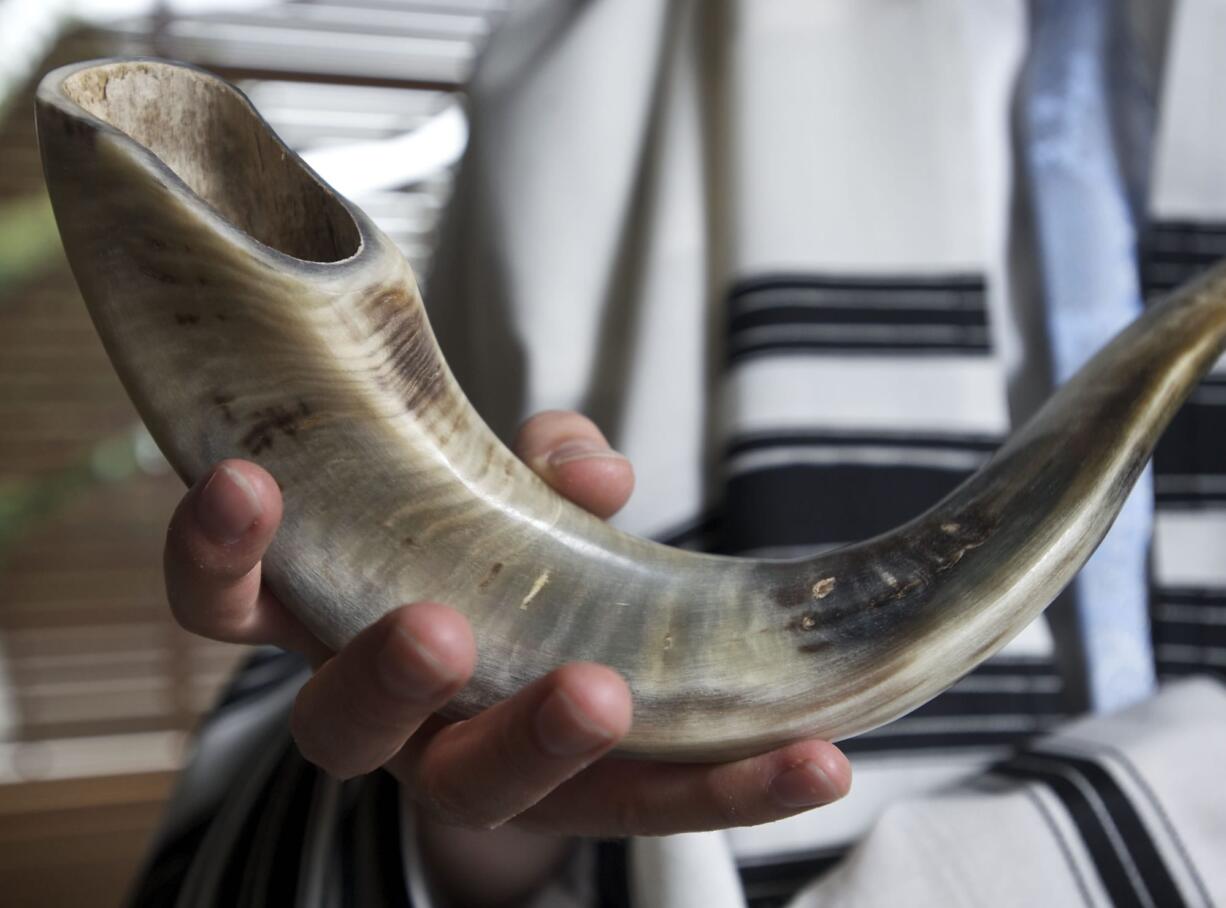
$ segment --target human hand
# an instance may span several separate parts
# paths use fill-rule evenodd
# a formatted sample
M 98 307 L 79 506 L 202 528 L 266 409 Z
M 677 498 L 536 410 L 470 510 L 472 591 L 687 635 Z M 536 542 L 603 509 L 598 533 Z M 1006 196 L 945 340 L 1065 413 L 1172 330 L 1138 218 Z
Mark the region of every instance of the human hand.
M 662 834 L 763 823 L 830 802 L 845 794 L 850 784 L 850 765 L 834 746 L 818 740 L 800 741 L 760 756 L 722 764 L 651 763 L 605 757 L 631 727 L 631 696 L 625 681 L 609 667 L 581 662 L 562 666 L 501 703 L 465 721 L 446 723 L 434 716 L 467 682 L 477 658 L 471 630 L 463 615 L 439 603 L 413 603 L 393 611 L 360 633 L 338 653 L 331 653 L 261 584 L 260 561 L 280 522 L 281 498 L 273 477 L 254 464 L 232 460 L 220 464 L 187 493 L 171 520 L 165 558 L 167 590 L 174 617 L 188 630 L 218 640 L 249 644 L 273 644 L 307 654 L 316 670 L 297 697 L 290 726 L 304 757 L 342 779 L 385 767 L 397 777 L 428 819 L 485 830 L 509 822 L 534 831 L 599 836 Z M 547 412 L 526 422 L 514 444 L 515 452 L 560 494 L 602 518 L 615 513 L 628 499 L 634 481 L 628 461 L 611 451 L 595 425 L 575 413 Z

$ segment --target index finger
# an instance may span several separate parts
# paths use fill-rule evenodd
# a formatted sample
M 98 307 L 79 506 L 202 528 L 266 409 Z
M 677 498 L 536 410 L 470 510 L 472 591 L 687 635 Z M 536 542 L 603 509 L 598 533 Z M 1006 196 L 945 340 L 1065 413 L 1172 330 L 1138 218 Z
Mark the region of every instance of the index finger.
M 629 459 L 611 448 L 602 432 L 589 418 L 572 411 L 544 411 L 527 420 L 520 429 L 512 446 L 515 453 L 557 492 L 579 506 L 601 518 L 610 517 L 624 506 L 634 487 L 634 474 Z

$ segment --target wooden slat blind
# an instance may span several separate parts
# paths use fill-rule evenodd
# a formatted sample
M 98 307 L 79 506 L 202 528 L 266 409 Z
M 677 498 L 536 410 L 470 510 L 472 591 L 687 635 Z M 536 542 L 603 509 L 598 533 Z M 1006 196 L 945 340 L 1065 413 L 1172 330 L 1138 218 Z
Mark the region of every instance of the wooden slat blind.
M 241 648 L 206 641 L 179 630 L 167 613 L 160 566 L 164 526 L 183 488 L 139 437 L 137 419 L 102 349 L 61 254 L 16 284 L 0 284 L 0 669 L 0 784 L 28 779 L 64 779 L 107 774 L 164 772 L 178 765 L 189 732 L 244 653 Z M 376 141 L 408 133 L 449 104 L 503 5 L 501 0 L 471 0 L 395 3 L 388 0 L 330 0 L 326 3 L 279 3 L 258 12 L 132 20 L 65 39 L 42 71 L 66 61 L 113 53 L 157 53 L 219 68 L 230 77 L 261 75 L 242 84 L 274 127 L 299 151 Z M 386 188 L 353 198 L 397 241 L 420 271 L 428 258 L 438 217 L 451 183 L 445 172 L 408 186 Z M 43 191 L 26 90 L 0 125 L 0 207 Z M 22 514 L 16 535 L 5 535 L 6 502 Z

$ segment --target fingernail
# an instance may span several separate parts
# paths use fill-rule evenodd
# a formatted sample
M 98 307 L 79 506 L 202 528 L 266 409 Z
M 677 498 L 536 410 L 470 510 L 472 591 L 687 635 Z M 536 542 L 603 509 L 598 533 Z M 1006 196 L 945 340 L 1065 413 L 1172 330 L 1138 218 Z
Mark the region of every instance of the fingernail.
M 376 669 L 387 690 L 396 696 L 414 702 L 427 702 L 438 698 L 455 680 L 453 675 L 438 657 L 403 628 L 397 626 L 389 635 L 376 657 Z
M 205 534 L 214 542 L 220 544 L 229 544 L 237 541 L 248 531 L 259 517 L 261 509 L 255 490 L 244 475 L 223 464 L 215 470 L 201 489 L 196 502 L 197 518 Z
M 611 742 L 612 736 L 608 731 L 595 724 L 577 708 L 573 701 L 564 691 L 559 689 L 552 692 L 538 709 L 535 720 L 537 735 L 542 748 L 549 754 L 559 757 L 572 757 L 586 753 Z
M 625 459 L 623 455 L 597 442 L 586 440 L 575 440 L 561 444 L 550 452 L 547 458 L 548 465 L 555 468 L 575 461 L 594 458 Z
M 789 808 L 811 807 L 829 803 L 842 797 L 842 793 L 834 784 L 826 773 L 815 762 L 807 761 L 783 771 L 771 781 L 770 790 L 778 802 Z

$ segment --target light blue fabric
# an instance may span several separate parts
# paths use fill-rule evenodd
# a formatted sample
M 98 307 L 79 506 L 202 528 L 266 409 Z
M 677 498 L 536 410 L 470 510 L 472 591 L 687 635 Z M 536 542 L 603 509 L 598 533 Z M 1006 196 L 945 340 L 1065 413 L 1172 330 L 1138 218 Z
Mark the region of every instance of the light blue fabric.
M 1020 123 L 1025 166 L 1031 187 L 1054 383 L 1062 383 L 1119 329 L 1137 316 L 1142 304 L 1135 258 L 1137 228 L 1125 175 L 1135 174 L 1134 161 L 1145 160 L 1153 107 L 1128 43 L 1121 5 L 1110 0 L 1032 0 L 1032 51 L 1022 86 Z M 1086 667 L 1090 708 L 1099 711 L 1124 707 L 1150 694 L 1154 685 L 1146 567 L 1152 524 L 1152 480 L 1147 471 L 1098 551 L 1073 583 Z

